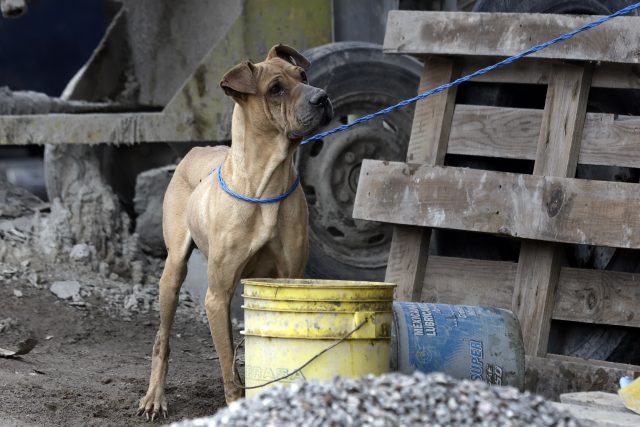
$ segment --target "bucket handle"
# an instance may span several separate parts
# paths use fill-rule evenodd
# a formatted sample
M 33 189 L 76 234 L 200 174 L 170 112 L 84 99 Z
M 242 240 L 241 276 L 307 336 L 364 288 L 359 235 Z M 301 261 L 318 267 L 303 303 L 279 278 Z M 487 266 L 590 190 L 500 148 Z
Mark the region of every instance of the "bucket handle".
M 235 346 L 234 350 L 232 366 L 232 371 L 234 374 L 233 385 L 242 389 L 254 389 L 263 387 L 285 379 L 299 372 L 322 355 L 340 344 L 346 340 L 365 325 L 370 319 L 370 317 L 365 317 L 358 325 L 333 344 L 327 347 L 312 357 L 302 365 L 291 372 L 285 375 L 256 386 L 246 386 L 243 384 L 237 384 L 235 380 L 237 351 L 244 342 L 244 338 Z

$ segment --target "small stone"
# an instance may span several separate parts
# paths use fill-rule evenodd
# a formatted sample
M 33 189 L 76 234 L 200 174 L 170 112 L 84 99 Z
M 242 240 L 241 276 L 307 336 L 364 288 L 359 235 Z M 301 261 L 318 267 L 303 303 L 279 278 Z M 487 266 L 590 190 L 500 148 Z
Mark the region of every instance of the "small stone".
M 39 282 L 38 274 L 34 272 L 31 272 L 28 276 L 28 280 L 31 285 L 35 287 L 38 287 L 38 280 Z
M 7 278 L 11 277 L 17 273 L 18 271 L 18 269 L 14 267 L 5 265 L 1 272 L 3 276 Z
M 144 276 L 143 265 L 142 261 L 133 261 L 130 263 L 131 269 L 131 277 L 134 284 L 142 284 L 143 282 Z
M 107 277 L 109 273 L 109 264 L 105 262 L 100 262 L 98 269 L 100 275 L 104 277 Z
M 70 252 L 69 256 L 73 261 L 80 262 L 85 262 L 90 260 L 92 252 L 92 248 L 95 251 L 94 247 L 90 245 L 84 244 L 77 244 L 73 246 Z
M 58 297 L 62 299 L 76 299 L 80 297 L 79 293 L 80 291 L 80 283 L 73 280 L 67 281 L 57 281 L 53 283 L 50 287 L 50 291 Z
M 13 292 L 14 296 L 15 296 L 19 298 L 23 296 L 23 293 L 19 290 L 14 289 Z
M 20 263 L 23 268 L 25 268 L 29 267 L 30 263 L 30 261 L 29 260 L 25 260 Z

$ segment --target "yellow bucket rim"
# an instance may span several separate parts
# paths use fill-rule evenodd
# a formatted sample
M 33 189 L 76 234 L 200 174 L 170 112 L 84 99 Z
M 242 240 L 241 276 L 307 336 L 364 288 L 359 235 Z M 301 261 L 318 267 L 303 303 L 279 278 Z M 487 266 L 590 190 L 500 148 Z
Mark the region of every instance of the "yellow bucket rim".
M 341 315 L 353 314 L 363 312 L 363 310 L 343 311 L 312 310 L 308 309 L 303 310 L 287 309 L 258 308 L 247 307 L 241 304 L 241 308 L 246 311 L 267 312 L 297 313 L 310 313 L 314 314 L 321 313 L 334 314 L 338 313 Z M 380 314 L 392 314 L 394 310 L 377 310 L 373 313 Z
M 385 282 L 359 281 L 326 280 L 318 279 L 283 279 L 257 278 L 255 279 L 242 279 L 241 283 L 245 285 L 271 287 L 300 288 L 325 288 L 329 289 L 342 288 L 348 289 L 353 288 L 395 288 L 397 285 L 393 283 Z

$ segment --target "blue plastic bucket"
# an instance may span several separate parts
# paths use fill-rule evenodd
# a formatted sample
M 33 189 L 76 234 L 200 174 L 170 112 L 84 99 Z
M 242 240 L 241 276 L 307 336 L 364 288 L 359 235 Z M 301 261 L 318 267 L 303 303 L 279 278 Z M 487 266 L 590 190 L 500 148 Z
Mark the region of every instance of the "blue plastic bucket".
M 416 370 L 424 372 L 443 372 L 455 378 L 462 379 L 480 380 L 490 384 L 515 386 L 522 389 L 524 385 L 524 349 L 520 326 L 517 318 L 510 311 L 499 309 L 471 306 L 424 303 L 397 303 L 393 304 L 394 326 L 392 330 L 392 345 L 391 370 L 409 374 Z

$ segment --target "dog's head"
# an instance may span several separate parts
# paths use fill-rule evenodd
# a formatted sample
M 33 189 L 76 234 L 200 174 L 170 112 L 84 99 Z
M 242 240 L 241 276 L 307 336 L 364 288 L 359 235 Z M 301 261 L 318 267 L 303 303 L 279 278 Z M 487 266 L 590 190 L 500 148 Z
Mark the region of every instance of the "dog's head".
M 253 64 L 247 61 L 239 64 L 226 73 L 220 83 L 221 88 L 241 106 L 254 126 L 264 133 L 276 132 L 286 135 L 291 141 L 299 142 L 305 135 L 309 135 L 319 127 L 328 123 L 333 116 L 333 108 L 325 91 L 308 84 L 305 71 L 311 64 L 304 56 L 291 47 L 279 43 L 270 50 L 264 62 Z

